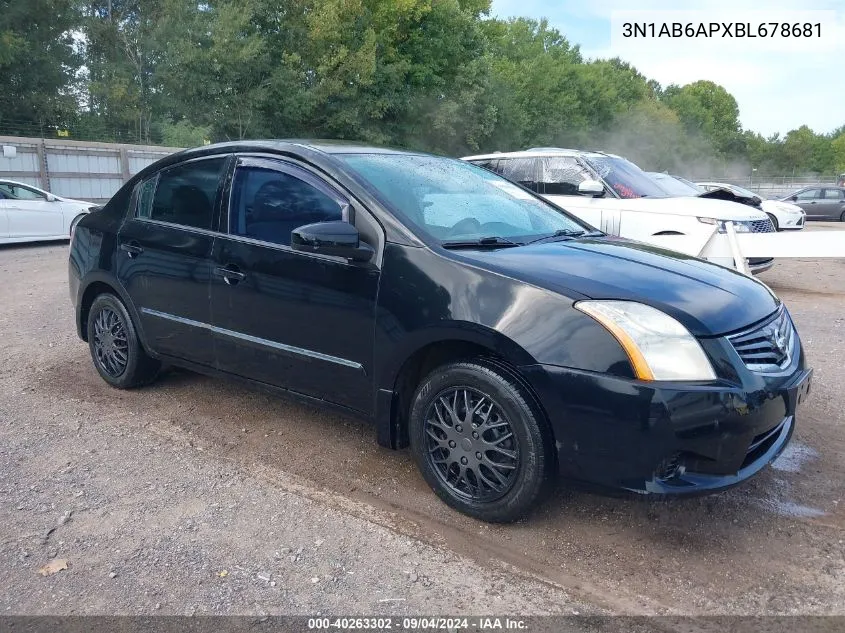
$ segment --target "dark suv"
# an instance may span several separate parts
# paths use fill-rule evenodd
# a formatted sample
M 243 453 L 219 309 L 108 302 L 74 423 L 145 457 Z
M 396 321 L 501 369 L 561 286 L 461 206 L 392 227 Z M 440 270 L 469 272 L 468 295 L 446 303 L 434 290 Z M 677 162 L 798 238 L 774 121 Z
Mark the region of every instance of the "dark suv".
M 379 443 L 395 449 L 409 444 L 426 480 L 448 504 L 473 516 L 494 522 L 516 519 L 534 504 L 555 474 L 639 492 L 686 493 L 717 490 L 747 479 L 776 457 L 792 436 L 796 407 L 810 387 L 802 347 L 787 310 L 762 283 L 713 264 L 602 234 L 526 189 L 466 162 L 422 154 L 334 143 L 266 141 L 214 145 L 171 155 L 134 176 L 104 207 L 80 221 L 70 248 L 70 288 L 79 336 L 88 342 L 97 372 L 110 384 L 124 389 L 152 381 L 163 363 L 245 380 L 266 388 L 332 406 L 374 421 Z

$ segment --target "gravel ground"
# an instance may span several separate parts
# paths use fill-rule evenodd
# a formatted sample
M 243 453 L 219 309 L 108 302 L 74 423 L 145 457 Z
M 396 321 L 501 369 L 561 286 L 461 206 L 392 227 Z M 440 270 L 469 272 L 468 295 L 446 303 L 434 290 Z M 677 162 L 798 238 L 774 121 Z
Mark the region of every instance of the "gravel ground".
M 416 471 L 406 451 L 392 452 L 376 446 L 374 429 L 357 421 L 187 372 L 169 371 L 148 388 L 127 392 L 112 390 L 95 374 L 85 345 L 75 337 L 66 281 L 67 244 L 0 247 L 0 513 L 0 614 L 245 614 L 404 613 L 845 614 L 845 513 L 843 491 L 845 400 L 845 260 L 783 260 L 761 277 L 789 306 L 816 371 L 813 394 L 801 411 L 794 442 L 773 467 L 739 489 L 703 498 L 662 502 L 606 498 L 560 485 L 551 499 L 528 519 L 511 526 L 488 526 L 453 512 L 436 499 Z M 55 558 L 66 560 L 69 568 L 44 578 L 38 569 Z

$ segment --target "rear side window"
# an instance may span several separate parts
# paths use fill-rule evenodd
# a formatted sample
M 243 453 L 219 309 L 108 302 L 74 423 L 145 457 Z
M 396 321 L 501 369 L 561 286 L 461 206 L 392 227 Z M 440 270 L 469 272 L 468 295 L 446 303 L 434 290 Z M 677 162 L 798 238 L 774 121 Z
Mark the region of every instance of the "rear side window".
M 537 180 L 536 160 L 533 158 L 509 158 L 507 159 L 500 159 L 499 167 L 496 171 L 507 179 L 520 184 L 530 189 L 535 192 L 539 192 L 539 186 Z
M 313 223 L 343 220 L 343 210 L 340 203 L 315 184 L 286 172 L 254 166 L 244 166 L 237 169 L 233 185 L 229 222 L 229 233 L 285 246 L 290 246 L 291 232 L 301 226 Z
M 843 198 L 843 194 L 841 190 L 835 189 L 826 189 L 824 192 L 824 199 L 831 199 L 838 200 Z
M 202 229 L 210 230 L 212 226 L 214 203 L 226 159 L 226 157 L 191 162 L 162 171 L 157 178 L 143 184 L 138 196 L 138 216 L 150 219 Z M 148 201 L 151 196 L 152 202 L 151 206 Z M 149 192 L 154 186 L 154 193 Z

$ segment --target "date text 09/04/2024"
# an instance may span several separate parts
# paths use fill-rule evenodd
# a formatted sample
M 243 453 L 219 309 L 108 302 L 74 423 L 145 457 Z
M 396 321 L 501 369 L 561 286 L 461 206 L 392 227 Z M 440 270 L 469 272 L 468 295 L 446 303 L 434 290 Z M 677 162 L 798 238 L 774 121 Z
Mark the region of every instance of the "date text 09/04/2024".
M 460 617 L 407 617 L 395 618 L 388 616 L 379 617 L 340 617 L 336 618 L 326 617 L 308 618 L 308 630 L 363 630 L 374 629 L 378 630 L 417 631 L 434 630 L 457 631 L 471 628 L 475 630 L 504 631 L 518 631 L 527 629 L 525 620 L 519 618 L 485 617 L 474 618 Z
M 664 23 L 648 22 L 625 22 L 622 26 L 622 37 L 627 38 L 692 38 L 696 37 L 713 38 L 804 38 L 821 37 L 821 22 L 811 23 L 764 22 L 754 25 L 749 22 L 705 22 L 694 23 L 668 22 Z

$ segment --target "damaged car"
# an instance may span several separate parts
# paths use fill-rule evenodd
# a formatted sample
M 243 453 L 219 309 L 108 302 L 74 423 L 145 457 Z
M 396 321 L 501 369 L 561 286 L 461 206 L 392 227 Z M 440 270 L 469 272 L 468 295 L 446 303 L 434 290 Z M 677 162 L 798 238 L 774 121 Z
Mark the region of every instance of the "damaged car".
M 467 156 L 464 160 L 493 171 L 541 195 L 592 225 L 608 233 L 648 243 L 653 236 L 679 235 L 696 237 L 703 247 L 716 228 L 720 232 L 725 232 L 725 222 L 732 222 L 736 231 L 752 233 L 771 232 L 775 230 L 770 218 L 760 210 L 715 196 L 678 197 L 670 194 L 649 175 L 633 163 L 620 156 L 603 152 L 553 148 L 535 148 L 523 151 Z M 753 274 L 764 272 L 773 266 L 773 257 L 750 260 L 749 267 Z
M 813 375 L 788 309 L 766 286 L 752 278 L 705 261 L 608 235 L 503 177 L 463 161 L 426 154 L 327 141 L 239 141 L 183 151 L 151 164 L 126 183 L 104 207 L 81 219 L 72 238 L 69 256 L 69 285 L 78 336 L 88 345 L 94 369 L 108 385 L 121 389 L 145 386 L 168 364 L 241 382 L 372 421 L 378 443 L 392 450 L 408 446 L 426 482 L 449 506 L 484 521 L 512 521 L 526 514 L 560 476 L 638 493 L 681 495 L 716 491 L 738 484 L 764 469 L 788 444 Z M 164 392 L 157 388 L 138 396 L 152 408 Z

